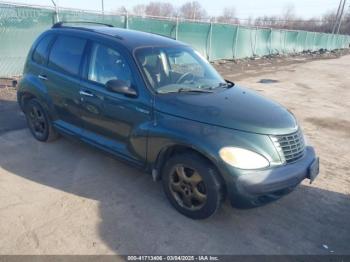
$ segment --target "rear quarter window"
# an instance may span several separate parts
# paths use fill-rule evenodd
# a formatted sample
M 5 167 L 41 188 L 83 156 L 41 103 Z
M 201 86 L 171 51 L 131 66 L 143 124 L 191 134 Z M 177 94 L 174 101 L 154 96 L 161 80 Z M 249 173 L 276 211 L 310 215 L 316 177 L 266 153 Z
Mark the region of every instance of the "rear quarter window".
M 81 62 L 85 47 L 87 41 L 84 39 L 78 38 L 71 36 L 58 36 L 51 49 L 49 60 L 49 66 L 53 69 L 66 72 L 74 75 L 78 75 Z
M 33 61 L 39 64 L 45 64 L 47 59 L 48 53 L 48 47 L 52 40 L 53 40 L 54 36 L 53 34 L 52 34 L 44 36 L 41 40 L 40 40 L 35 49 L 32 56 Z

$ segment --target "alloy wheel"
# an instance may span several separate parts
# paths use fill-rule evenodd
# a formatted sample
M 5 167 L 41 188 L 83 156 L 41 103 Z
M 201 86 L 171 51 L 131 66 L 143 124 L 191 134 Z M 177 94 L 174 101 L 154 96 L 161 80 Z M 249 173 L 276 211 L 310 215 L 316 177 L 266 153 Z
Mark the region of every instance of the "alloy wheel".
M 36 137 L 38 137 L 40 138 L 46 135 L 47 129 L 47 125 L 44 113 L 43 112 L 38 106 L 34 105 L 32 105 L 29 110 L 29 114 L 28 115 L 29 119 L 29 124 Z
M 169 185 L 170 191 L 172 195 L 179 205 L 189 210 L 193 211 L 202 208 L 205 204 L 207 200 L 207 194 L 205 185 L 203 180 L 199 173 L 194 169 L 190 167 L 187 167 L 181 164 L 178 164 L 173 168 L 170 176 Z

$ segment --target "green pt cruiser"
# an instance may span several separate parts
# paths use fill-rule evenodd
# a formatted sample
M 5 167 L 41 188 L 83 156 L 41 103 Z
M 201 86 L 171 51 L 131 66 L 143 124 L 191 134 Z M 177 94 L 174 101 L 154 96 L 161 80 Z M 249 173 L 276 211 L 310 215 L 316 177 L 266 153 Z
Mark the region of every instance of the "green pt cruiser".
M 105 151 L 151 174 L 155 181 L 161 180 L 166 195 L 172 205 L 182 214 L 194 219 L 204 219 L 214 214 L 227 197 L 233 206 L 242 207 L 261 206 L 290 192 L 306 178 L 312 180 L 319 174 L 319 161 L 313 148 L 307 145 L 297 121 L 289 111 L 280 105 L 251 91 L 222 78 L 200 54 L 187 45 L 172 39 L 152 34 L 87 23 L 69 24 L 60 22 L 39 36 L 29 52 L 18 91 L 18 102 L 25 115 L 31 132 L 37 140 L 46 142 L 54 140 L 62 135 L 76 138 Z

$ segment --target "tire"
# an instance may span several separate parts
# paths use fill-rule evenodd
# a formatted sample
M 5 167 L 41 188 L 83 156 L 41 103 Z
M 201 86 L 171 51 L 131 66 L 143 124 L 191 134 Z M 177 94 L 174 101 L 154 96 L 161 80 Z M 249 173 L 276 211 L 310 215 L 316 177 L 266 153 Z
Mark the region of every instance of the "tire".
M 42 142 L 50 142 L 55 140 L 59 138 L 59 134 L 54 129 L 48 116 L 48 114 L 41 105 L 37 99 L 32 99 L 26 102 L 24 106 L 24 110 L 28 126 L 31 132 L 35 139 Z
M 193 153 L 177 154 L 170 158 L 164 166 L 162 174 L 162 182 L 164 191 L 168 199 L 175 209 L 182 214 L 192 219 L 206 219 L 216 213 L 224 199 L 224 189 L 219 175 L 211 163 L 199 155 Z

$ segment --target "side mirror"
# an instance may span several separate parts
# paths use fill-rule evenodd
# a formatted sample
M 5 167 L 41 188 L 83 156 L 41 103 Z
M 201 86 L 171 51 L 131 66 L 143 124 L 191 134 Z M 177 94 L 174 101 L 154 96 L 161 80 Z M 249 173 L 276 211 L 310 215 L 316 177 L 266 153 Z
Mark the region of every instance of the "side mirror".
M 128 85 L 125 81 L 121 80 L 109 80 L 105 85 L 107 90 L 113 92 L 121 94 L 123 94 L 126 96 L 132 97 L 136 97 L 137 95 L 137 93 L 135 89 L 129 86 Z

